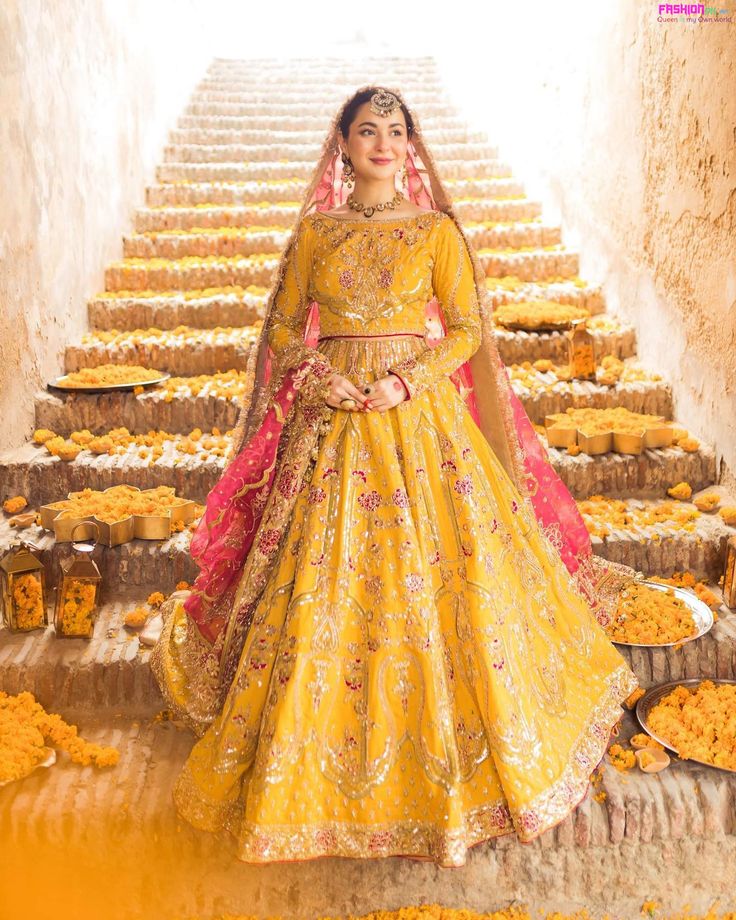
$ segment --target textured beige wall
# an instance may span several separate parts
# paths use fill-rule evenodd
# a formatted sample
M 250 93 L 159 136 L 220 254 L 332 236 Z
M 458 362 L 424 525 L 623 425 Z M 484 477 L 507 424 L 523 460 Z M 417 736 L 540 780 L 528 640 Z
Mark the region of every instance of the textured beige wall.
M 3 420 L 0 447 L 15 446 L 26 440 L 33 426 L 33 391 L 61 372 L 63 345 L 77 339 L 87 327 L 86 298 L 103 288 L 105 263 L 121 255 L 121 234 L 130 229 L 133 207 L 142 203 L 145 184 L 150 182 L 168 131 L 209 62 L 206 5 L 182 0 L 125 0 L 124 4 L 105 0 L 65 0 L 60 4 L 39 0 L 5 0 L 0 6 L 0 267 L 0 415 Z
M 563 17 L 558 4 L 525 8 L 525 20 L 497 17 L 479 40 L 469 36 L 467 59 L 454 61 L 447 74 L 472 121 L 480 111 L 491 136 L 532 193 L 545 202 L 545 215 L 562 219 L 565 243 L 580 247 L 582 277 L 603 283 L 610 308 L 636 324 L 642 361 L 672 381 L 678 419 L 716 447 L 726 482 L 736 471 L 736 23 L 658 23 L 656 2 L 623 2 L 568 8 Z M 466 89 L 475 84 L 482 92 Z

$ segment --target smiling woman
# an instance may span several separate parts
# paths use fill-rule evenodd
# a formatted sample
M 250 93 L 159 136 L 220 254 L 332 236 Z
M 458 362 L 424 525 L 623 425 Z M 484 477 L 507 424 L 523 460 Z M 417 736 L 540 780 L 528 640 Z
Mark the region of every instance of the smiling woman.
M 482 269 L 461 228 L 413 117 L 397 93 L 369 86 L 350 98 L 332 126 L 269 298 L 258 344 L 254 386 L 244 410 L 235 458 L 213 490 L 190 548 L 202 570 L 189 597 L 170 601 L 152 665 L 168 702 L 200 736 L 176 784 L 173 797 L 181 814 L 199 829 L 232 831 L 241 860 L 263 862 L 333 855 L 368 858 L 403 854 L 453 867 L 464 864 L 469 846 L 511 832 L 527 843 L 562 820 L 579 803 L 637 678 L 601 628 L 621 584 L 636 573 L 592 556 L 589 535 L 572 498 L 549 464 L 523 406 L 515 399 L 497 351 Z M 344 204 L 337 191 L 339 155 L 352 192 Z M 443 335 L 432 347 L 424 334 L 429 320 L 440 318 Z M 393 183 L 404 166 L 407 196 Z

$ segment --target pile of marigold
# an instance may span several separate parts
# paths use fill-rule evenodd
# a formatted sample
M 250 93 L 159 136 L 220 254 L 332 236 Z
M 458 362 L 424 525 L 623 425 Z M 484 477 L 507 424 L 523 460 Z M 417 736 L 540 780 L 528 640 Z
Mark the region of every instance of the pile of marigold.
M 229 449 L 232 430 L 222 433 L 216 426 L 208 434 L 197 427 L 187 435 L 151 430 L 146 434 L 132 435 L 126 427 L 120 427 L 99 435 L 94 435 L 87 429 L 72 432 L 68 440 L 47 429 L 37 429 L 33 436 L 35 442 L 44 446 L 49 453 L 64 460 L 73 460 L 85 449 L 94 454 L 122 455 L 126 454 L 149 460 L 150 466 L 163 456 L 167 444 L 171 444 L 173 451 L 181 454 L 196 455 L 203 459 L 210 456 L 225 457 Z
M 559 365 L 555 364 L 549 359 L 542 358 L 533 362 L 527 361 L 517 364 L 513 364 L 508 367 L 511 381 L 520 384 L 533 393 L 550 391 L 561 392 L 569 392 L 572 386 L 564 386 L 574 379 L 569 364 Z M 595 371 L 597 384 L 612 386 L 619 382 L 625 383 L 645 381 L 650 382 L 661 380 L 661 375 L 649 372 L 637 364 L 622 361 L 614 356 L 608 354 L 602 358 Z
M 48 754 L 47 745 L 51 745 L 67 752 L 73 762 L 84 765 L 92 764 L 98 767 L 114 766 L 118 761 L 120 755 L 117 749 L 86 741 L 79 736 L 77 727 L 66 722 L 57 714 L 48 713 L 28 691 L 12 696 L 0 690 L 0 784 L 25 777 L 40 763 L 45 760 Z
M 568 429 L 572 428 L 580 431 L 587 436 L 613 431 L 632 434 L 642 434 L 649 428 L 659 428 L 667 424 L 659 416 L 643 413 L 637 413 L 621 406 L 606 408 L 576 408 L 570 407 L 563 413 L 553 413 L 554 427 Z
M 68 387 L 76 387 L 80 388 L 129 385 L 133 383 L 143 383 L 157 379 L 164 375 L 162 371 L 137 365 L 117 364 L 106 364 L 95 367 L 86 368 L 70 373 L 61 378 L 56 382 Z
M 121 289 L 114 291 L 104 291 L 97 294 L 95 299 L 101 300 L 176 298 L 186 301 L 201 300 L 211 298 L 233 297 L 240 300 L 249 295 L 255 298 L 262 299 L 266 297 L 269 289 L 256 284 L 244 286 L 236 285 L 211 286 L 186 290 L 170 289 L 163 290 L 147 289 L 143 290 Z
M 208 329 L 204 329 L 182 325 L 169 330 L 164 330 L 157 327 L 139 328 L 132 330 L 122 331 L 115 329 L 107 331 L 97 330 L 87 333 L 82 338 L 82 344 L 90 346 L 99 345 L 110 345 L 127 348 L 153 344 L 163 347 L 176 347 L 206 344 L 210 345 L 230 343 L 237 344 L 256 339 L 259 322 L 251 326 L 243 327 L 218 326 Z
M 74 518 L 83 518 L 95 515 L 100 521 L 111 524 L 134 515 L 153 516 L 166 514 L 175 508 L 187 503 L 186 499 L 176 496 L 176 488 L 162 485 L 150 489 L 138 491 L 126 485 L 112 486 L 104 491 L 87 488 L 73 494 L 70 498 L 54 503 L 54 508 L 62 515 Z
M 497 307 L 493 314 L 493 318 L 497 325 L 505 326 L 512 325 L 519 325 L 531 330 L 541 327 L 553 325 L 562 325 L 575 319 L 588 318 L 590 314 L 588 310 L 582 307 L 544 299 L 540 300 L 530 300 L 513 303 L 504 304 Z
M 29 630 L 39 628 L 45 625 L 45 606 L 40 575 L 36 572 L 27 572 L 13 577 L 12 586 L 15 609 L 15 625 L 18 630 Z
M 688 638 L 696 633 L 697 628 L 689 607 L 669 589 L 661 590 L 639 583 L 634 583 L 627 586 L 620 592 L 616 611 L 606 630 L 612 641 L 652 645 L 674 643 Z
M 691 588 L 697 597 L 713 609 L 721 606 L 722 600 L 707 586 L 706 582 L 699 580 L 689 571 L 675 572 L 672 576 L 667 578 L 655 576 L 650 576 L 649 580 L 678 587 Z M 717 613 L 713 610 L 714 619 L 718 619 Z
M 233 400 L 239 399 L 245 393 L 247 382 L 246 371 L 230 370 L 229 371 L 191 377 L 175 377 L 171 378 L 155 389 L 165 390 L 164 402 L 171 402 L 176 396 L 194 396 L 204 395 Z
M 710 680 L 704 680 L 696 687 L 678 686 L 660 700 L 648 714 L 648 727 L 674 748 L 682 759 L 697 759 L 721 767 L 736 770 L 736 684 L 717 684 Z
M 604 538 L 611 534 L 612 529 L 636 533 L 642 528 L 656 527 L 659 533 L 652 538 L 657 539 L 660 533 L 693 532 L 696 526 L 694 522 L 699 517 L 700 511 L 676 502 L 668 501 L 653 502 L 647 504 L 610 498 L 600 495 L 593 495 L 586 499 L 577 501 L 577 505 L 588 530 L 592 535 Z

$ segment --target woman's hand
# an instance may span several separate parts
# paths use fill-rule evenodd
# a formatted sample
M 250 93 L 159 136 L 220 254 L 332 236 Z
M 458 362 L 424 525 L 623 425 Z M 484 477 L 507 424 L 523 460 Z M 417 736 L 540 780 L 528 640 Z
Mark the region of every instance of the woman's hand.
M 329 379 L 329 390 L 326 400 L 327 404 L 336 409 L 342 409 L 346 411 L 362 411 L 369 397 L 365 395 L 347 378 L 335 372 Z M 341 399 L 351 398 L 356 401 L 354 406 L 345 406 L 341 405 Z
M 396 406 L 406 400 L 406 390 L 400 378 L 394 374 L 390 374 L 370 384 L 366 384 L 361 387 L 367 401 L 364 409 L 369 410 L 385 411 Z

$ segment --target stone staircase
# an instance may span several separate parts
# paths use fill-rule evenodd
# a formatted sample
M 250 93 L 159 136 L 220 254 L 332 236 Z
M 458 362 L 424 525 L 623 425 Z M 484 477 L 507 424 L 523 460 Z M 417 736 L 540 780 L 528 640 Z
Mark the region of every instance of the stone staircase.
M 101 773 L 63 763 L 0 791 L 0 837 L 8 850 L 0 861 L 0 892 L 21 869 L 28 881 L 23 917 L 47 917 L 44 887 L 54 877 L 66 897 L 78 892 L 75 917 L 178 917 L 188 913 L 236 912 L 305 917 L 392 908 L 425 900 L 488 910 L 517 899 L 559 909 L 582 905 L 636 917 L 644 893 L 677 910 L 686 899 L 698 910 L 729 890 L 724 867 L 736 861 L 736 776 L 683 761 L 658 775 L 623 775 L 604 763 L 605 803 L 588 797 L 565 821 L 526 847 L 509 836 L 474 848 L 464 868 L 451 872 L 398 860 L 323 860 L 295 865 L 251 866 L 235 861 L 231 840 L 195 832 L 175 817 L 169 789 L 193 741 L 187 732 L 154 717 L 163 704 L 148 667 L 149 653 L 122 625 L 123 614 L 154 590 L 168 591 L 196 575 L 185 531 L 161 543 L 138 541 L 98 553 L 105 581 L 101 615 L 92 642 L 56 639 L 52 632 L 18 636 L 0 630 L 0 688 L 12 693 L 30 689 L 45 706 L 77 721 L 85 737 L 118 745 L 123 755 L 117 768 Z M 65 349 L 64 371 L 110 363 L 136 363 L 165 370 L 184 380 L 169 398 L 161 391 L 70 396 L 41 391 L 35 399 L 36 425 L 65 436 L 85 427 L 97 435 L 124 425 L 132 434 L 158 429 L 173 433 L 233 428 L 238 405 L 206 382 L 187 386 L 194 377 L 245 368 L 272 275 L 333 112 L 350 88 L 374 80 L 401 88 L 422 117 L 423 127 L 485 269 L 495 305 L 537 298 L 584 306 L 599 320 L 595 333 L 601 354 L 636 360 L 635 328 L 606 313 L 604 291 L 578 277 L 579 255 L 563 245 L 560 227 L 549 226 L 483 134 L 462 123 L 440 84 L 432 59 L 392 60 L 215 61 L 181 118 L 123 247 L 123 259 L 107 268 L 104 291 L 89 300 L 90 335 Z M 223 458 L 181 455 L 168 444 L 154 464 L 136 453 L 95 456 L 86 451 L 67 463 L 32 443 L 0 454 L 0 499 L 22 493 L 35 507 L 85 487 L 172 485 L 184 496 L 202 501 L 222 473 Z M 714 446 L 703 443 L 692 453 L 677 447 L 645 451 L 641 456 L 575 456 L 550 448 L 552 463 L 577 499 L 601 493 L 647 506 L 682 479 L 699 491 L 718 483 Z M 596 552 L 658 576 L 687 568 L 717 591 L 728 536 L 734 532 L 716 516 L 701 515 L 692 531 L 669 532 L 657 526 L 592 538 Z M 644 686 L 679 677 L 736 677 L 736 617 L 724 607 L 708 636 L 677 649 L 623 649 Z M 608 387 L 579 382 L 536 389 L 513 384 L 534 423 L 571 405 L 617 406 L 671 416 L 676 412 L 667 381 L 644 379 Z M 513 332 L 498 328 L 497 343 L 507 365 L 544 358 L 564 362 L 567 342 L 561 333 Z M 33 526 L 22 535 L 36 543 L 51 573 L 69 548 Z M 0 548 L 8 547 L 14 535 L 5 521 L 0 523 Z M 622 722 L 620 741 L 638 730 L 629 713 Z M 108 874 L 111 860 L 129 867 L 134 853 L 132 872 Z M 64 872 L 71 860 L 83 874 Z

